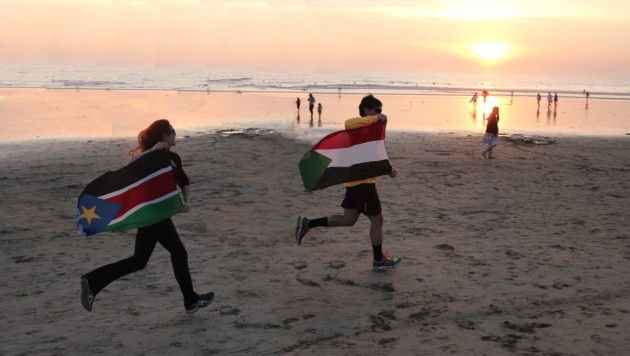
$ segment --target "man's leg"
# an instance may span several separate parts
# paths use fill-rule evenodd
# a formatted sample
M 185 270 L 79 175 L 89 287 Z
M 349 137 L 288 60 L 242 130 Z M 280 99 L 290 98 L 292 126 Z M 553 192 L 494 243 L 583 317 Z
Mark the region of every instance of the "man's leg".
M 373 246 L 377 246 L 382 245 L 383 239 L 383 228 L 384 218 L 382 213 L 377 214 L 379 215 L 367 216 L 371 223 L 370 230 L 370 239 Z
M 373 249 L 374 260 L 373 265 L 373 270 L 386 270 L 395 267 L 399 264 L 401 259 L 398 257 L 389 257 L 384 255 L 382 251 L 384 218 L 382 212 L 380 214 L 368 216 L 371 223 L 370 230 L 370 237 Z
M 318 227 L 351 226 L 355 224 L 361 212 L 357 209 L 352 209 L 344 208 L 344 213 L 341 215 L 336 215 L 326 216 L 315 219 L 309 219 L 301 215 L 298 218 L 296 228 L 296 241 L 300 246 L 304 236 L 305 236 L 310 228 Z
M 343 214 L 331 215 L 327 217 L 328 221 L 328 227 L 343 226 L 353 226 L 357 221 L 360 215 L 360 211 L 357 209 L 352 209 L 344 208 Z M 309 224 L 309 228 L 311 227 Z

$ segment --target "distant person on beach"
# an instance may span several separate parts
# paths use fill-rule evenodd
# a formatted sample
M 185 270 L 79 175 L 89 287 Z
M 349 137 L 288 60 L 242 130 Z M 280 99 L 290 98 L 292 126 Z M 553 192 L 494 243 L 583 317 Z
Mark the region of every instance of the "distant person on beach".
M 308 102 L 309 100 L 309 110 L 311 118 L 313 117 L 313 113 L 315 101 L 316 101 L 312 94 L 309 93 Z
M 492 152 L 493 148 L 497 146 L 498 138 L 499 107 L 493 107 L 492 112 L 488 115 L 487 120 L 486 130 L 482 142 L 486 149 L 481 153 L 484 159 L 493 159 Z
M 473 103 L 473 105 L 476 105 L 477 103 L 478 98 L 478 94 L 476 91 L 473 96 L 471 98 L 469 102 L 469 103 Z
M 539 92 L 537 95 L 537 102 L 538 106 L 540 106 L 541 96 Z
M 320 103 L 318 103 L 317 111 L 318 113 L 318 118 L 320 122 L 321 120 L 321 116 L 323 109 L 322 104 Z
M 488 95 L 489 97 L 489 92 L 484 90 L 482 93 L 484 105 L 486 103 L 486 99 Z
M 345 183 L 346 192 L 342 202 L 343 214 L 325 216 L 312 220 L 300 215 L 298 219 L 295 234 L 296 242 L 301 245 L 302 240 L 310 229 L 317 227 L 354 226 L 361 214 L 365 214 L 370 221 L 370 237 L 373 253 L 373 261 L 372 265 L 374 270 L 382 270 L 392 268 L 398 265 L 402 259 L 395 257 L 389 257 L 382 251 L 384 219 L 378 194 L 376 188 L 376 177 Z M 382 102 L 371 95 L 362 98 L 359 107 L 360 117 L 350 119 L 345 121 L 345 130 L 352 129 L 370 125 L 378 121 L 387 122 L 387 117 L 382 114 Z M 389 176 L 396 178 L 398 171 L 394 168 Z
M 131 257 L 98 268 L 81 277 L 81 303 L 86 310 L 91 311 L 94 300 L 97 294 L 113 281 L 144 268 L 149 260 L 157 243 L 161 244 L 165 249 L 169 251 L 175 276 L 181 291 L 186 312 L 190 314 L 209 305 L 214 300 L 214 292 L 200 295 L 194 291 L 188 264 L 187 252 L 170 217 L 153 225 L 137 229 L 134 253 Z M 130 155 L 135 155 L 132 161 L 147 153 L 157 150 L 168 150 L 175 179 L 182 192 L 184 204 L 180 212 L 186 213 L 190 211 L 189 203 L 190 197 L 189 180 L 183 169 L 180 156 L 169 149 L 176 145 L 176 133 L 168 120 L 157 120 L 138 134 L 138 147 L 130 151 Z M 138 154 L 134 154 L 138 151 L 142 152 Z
M 477 108 L 478 94 L 476 91 L 473 96 L 471 98 L 469 102 L 470 103 L 472 103 L 472 108 L 471 117 L 475 120 L 476 120 L 477 112 Z
M 550 107 L 552 103 L 553 98 L 552 97 L 551 93 L 549 91 L 548 93 L 547 99 L 548 101 L 548 107 Z
M 554 105 L 557 106 L 558 102 L 558 97 L 557 93 L 554 93 L 554 99 L 553 97 Z
M 299 97 L 297 97 L 297 99 L 295 103 L 296 103 L 297 108 L 298 112 L 300 109 L 301 101 Z

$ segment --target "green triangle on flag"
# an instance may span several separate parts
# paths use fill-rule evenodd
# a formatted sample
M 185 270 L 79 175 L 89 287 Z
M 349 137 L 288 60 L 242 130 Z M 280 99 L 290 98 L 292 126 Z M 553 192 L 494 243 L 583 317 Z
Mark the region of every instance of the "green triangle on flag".
M 326 170 L 332 160 L 329 158 L 315 151 L 307 151 L 299 162 L 300 172 L 305 188 L 309 192 L 313 190 Z

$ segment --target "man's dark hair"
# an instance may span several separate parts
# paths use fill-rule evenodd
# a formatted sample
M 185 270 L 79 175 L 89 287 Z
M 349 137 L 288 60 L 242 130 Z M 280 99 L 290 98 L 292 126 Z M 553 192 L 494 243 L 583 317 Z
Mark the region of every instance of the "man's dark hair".
M 377 99 L 371 94 L 362 99 L 360 104 L 359 107 L 360 116 L 363 117 L 365 116 L 365 110 L 368 109 L 372 109 L 377 107 L 381 107 L 382 105 L 381 101 Z

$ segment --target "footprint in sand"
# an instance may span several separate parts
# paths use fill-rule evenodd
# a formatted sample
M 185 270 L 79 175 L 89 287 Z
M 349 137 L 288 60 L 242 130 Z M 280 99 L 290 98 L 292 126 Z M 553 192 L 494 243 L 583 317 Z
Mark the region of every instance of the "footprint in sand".
M 516 323 L 512 323 L 508 321 L 504 321 L 502 325 L 506 328 L 519 332 L 526 333 L 534 333 L 536 329 L 541 328 L 547 328 L 552 326 L 551 324 L 543 323 L 534 323 L 536 322 L 518 324 Z
M 302 284 L 302 285 L 310 287 L 319 287 L 322 286 L 318 283 L 311 280 L 306 279 L 298 277 L 295 279 Z

